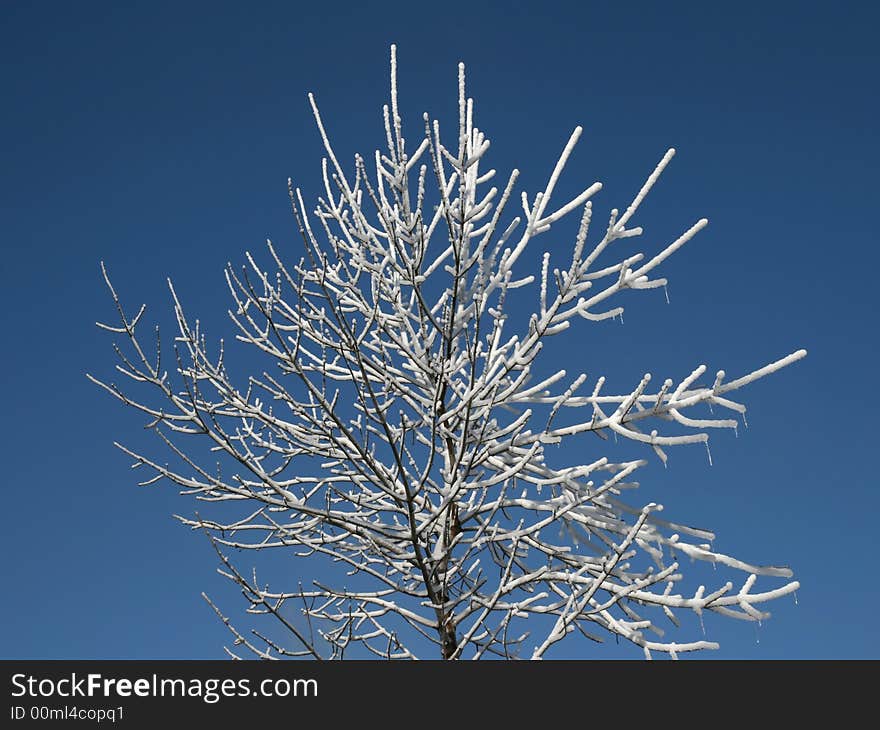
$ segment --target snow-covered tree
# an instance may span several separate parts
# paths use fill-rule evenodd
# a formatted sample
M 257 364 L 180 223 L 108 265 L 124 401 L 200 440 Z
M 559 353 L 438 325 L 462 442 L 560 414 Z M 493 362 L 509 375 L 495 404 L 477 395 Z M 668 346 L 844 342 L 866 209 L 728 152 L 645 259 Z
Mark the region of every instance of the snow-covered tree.
M 292 209 L 305 250 L 293 258 L 268 241 L 271 273 L 247 253 L 245 268 L 226 268 L 235 340 L 253 348 L 267 363 L 261 371 L 236 384 L 224 364 L 223 343 L 211 346 L 170 282 L 177 328 L 170 371 L 157 345 L 140 338 L 142 312 L 128 315 L 104 271 L 121 323 L 101 328 L 125 337 L 118 368 L 138 393 L 92 378 L 116 398 L 141 412 L 179 465 L 118 446 L 151 473 L 146 485 L 166 478 L 200 501 L 230 503 L 212 515 L 178 519 L 209 536 L 222 564 L 221 572 L 242 590 L 251 613 L 273 616 L 284 631 L 240 630 L 206 597 L 242 647 L 258 657 L 340 658 L 369 652 L 384 658 L 544 657 L 572 633 L 599 641 L 610 634 L 640 647 L 646 656 L 718 648 L 701 636 L 673 639 L 681 612 L 712 612 L 750 622 L 767 617 L 762 604 L 798 589 L 789 568 L 752 565 L 712 549 L 713 533 L 664 520 L 661 505 L 623 499 L 644 460 L 614 460 L 615 441 L 632 441 L 665 463 L 669 446 L 707 443 L 709 428 L 734 429 L 745 407 L 731 398 L 737 390 L 805 356 L 803 349 L 734 379 L 699 366 L 679 380 L 652 381 L 651 374 L 615 393 L 599 378 L 541 363 L 544 343 L 623 312 L 617 301 L 629 291 L 664 287 L 656 270 L 708 223 L 700 219 L 672 242 L 645 255 L 622 243 L 643 233 L 634 223 L 640 206 L 674 155 L 669 149 L 627 207 L 596 226 L 592 199 L 602 187 L 596 182 L 560 205 L 553 193 L 582 131 L 575 127 L 542 191 L 516 195 L 517 170 L 500 184 L 484 163 L 490 140 L 474 123 L 474 102 L 466 96 L 464 65 L 458 71 L 458 122 L 451 147 L 443 144 L 439 123 L 426 116 L 416 145 L 407 146 L 398 106 L 395 47 L 391 49 L 390 105 L 383 108 L 387 150 L 346 170 L 337 158 L 313 96 L 308 96 L 324 148 L 323 194 L 311 211 L 299 189 L 289 184 Z M 234 551 L 284 551 L 294 560 L 300 580 L 276 589 L 229 558 Z M 570 214 L 581 219 L 565 255 L 544 253 L 537 271 L 522 271 L 523 253 L 539 238 L 561 252 L 556 225 Z M 723 567 L 735 580 L 688 588 L 679 556 Z M 591 453 L 590 433 L 609 454 Z M 531 316 L 507 316 L 521 310 L 527 295 Z M 758 576 L 778 579 L 759 591 Z

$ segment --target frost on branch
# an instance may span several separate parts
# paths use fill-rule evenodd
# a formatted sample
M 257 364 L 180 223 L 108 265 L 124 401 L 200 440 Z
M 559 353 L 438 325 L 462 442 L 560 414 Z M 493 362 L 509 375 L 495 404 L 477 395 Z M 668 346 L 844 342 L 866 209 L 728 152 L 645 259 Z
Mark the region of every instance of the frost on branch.
M 323 194 L 311 211 L 297 187 L 289 186 L 292 210 L 305 250 L 296 258 L 267 242 L 274 271 L 265 271 L 248 252 L 244 268 L 226 268 L 236 340 L 256 349 L 265 362 L 263 371 L 235 384 L 225 366 L 223 346 L 212 348 L 169 281 L 177 328 L 169 372 L 158 333 L 150 346 L 137 330 L 144 310 L 129 317 L 102 267 L 121 322 L 103 328 L 125 338 L 117 368 L 137 393 L 91 378 L 124 403 L 141 412 L 175 459 L 176 466 L 118 446 L 151 473 L 145 484 L 167 479 L 204 502 L 230 502 L 216 517 L 178 518 L 209 536 L 225 574 L 245 595 L 250 612 L 275 617 L 285 642 L 258 629 L 244 634 L 211 602 L 234 636 L 234 645 L 260 657 L 338 658 L 368 653 L 389 658 L 543 657 L 572 632 L 599 642 L 611 634 L 651 653 L 679 654 L 718 646 L 700 637 L 668 638 L 682 612 L 711 612 L 752 622 L 767 617 L 763 604 L 798 588 L 788 568 L 755 566 L 711 549 L 713 533 L 664 520 L 660 504 L 635 505 L 622 497 L 645 460 L 615 461 L 611 455 L 589 455 L 582 464 L 556 465 L 560 456 L 584 454 L 587 433 L 637 442 L 665 462 L 668 446 L 707 442 L 710 428 L 734 428 L 745 407 L 734 398 L 742 387 L 805 356 L 803 349 L 737 378 L 699 366 L 678 380 L 644 378 L 615 393 L 601 376 L 538 369 L 542 346 L 580 319 L 598 321 L 622 314 L 618 294 L 666 285 L 656 270 L 708 223 L 700 219 L 669 244 L 638 253 L 616 242 L 643 234 L 633 223 L 639 207 L 675 154 L 670 148 L 622 213 L 615 208 L 597 234 L 592 202 L 602 185 L 591 183 L 571 200 L 556 200 L 553 193 L 582 131 L 575 127 L 542 191 L 515 195 L 516 170 L 503 182 L 483 164 L 490 140 L 474 124 L 474 103 L 465 93 L 464 66 L 459 66 L 458 125 L 449 148 L 442 141 L 440 124 L 426 116 L 418 144 L 407 145 L 398 108 L 395 47 L 391 50 L 391 104 L 383 109 L 387 149 L 344 169 L 334 152 L 314 97 L 308 96 L 324 147 Z M 265 584 L 255 571 L 241 571 L 229 557 L 233 550 L 287 551 L 301 579 L 277 589 Z M 687 588 L 679 555 L 731 569 L 730 582 Z M 516 265 L 537 238 L 558 254 L 544 254 L 537 275 Z M 573 244 L 565 250 L 553 227 L 569 214 L 581 217 Z M 530 317 L 508 316 L 514 299 L 532 289 Z M 757 575 L 778 579 L 771 588 L 757 588 Z M 233 520 L 228 516 L 237 501 L 245 502 Z

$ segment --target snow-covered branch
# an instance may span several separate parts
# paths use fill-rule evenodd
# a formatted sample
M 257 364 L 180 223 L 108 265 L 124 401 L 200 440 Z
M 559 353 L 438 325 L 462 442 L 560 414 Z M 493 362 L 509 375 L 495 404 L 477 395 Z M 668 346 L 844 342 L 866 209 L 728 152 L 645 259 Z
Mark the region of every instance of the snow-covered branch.
M 247 637 L 210 601 L 234 637 L 233 644 L 265 659 L 285 656 L 413 658 L 433 651 L 445 658 L 542 657 L 566 637 L 615 635 L 646 652 L 680 653 L 717 646 L 706 640 L 666 641 L 660 622 L 678 623 L 675 611 L 711 612 L 754 622 L 768 616 L 758 606 L 798 588 L 788 567 L 757 566 L 713 550 L 711 532 L 662 520 L 660 504 L 631 505 L 621 496 L 646 460 L 616 460 L 583 447 L 586 432 L 633 441 L 666 462 L 667 447 L 708 442 L 710 429 L 735 429 L 745 407 L 730 394 L 806 355 L 803 349 L 731 380 L 722 369 L 706 380 L 706 365 L 658 384 L 650 374 L 616 392 L 606 389 L 606 378 L 548 368 L 543 348 L 583 319 L 593 322 L 621 315 L 624 293 L 666 286 L 656 271 L 708 223 L 702 218 L 669 243 L 636 251 L 614 243 L 644 234 L 630 223 L 674 156 L 667 151 L 621 214 L 612 208 L 602 235 L 593 236 L 594 200 L 602 184 L 587 180 L 570 200 L 554 198 L 582 133 L 575 127 L 542 190 L 516 194 L 517 169 L 495 187 L 496 171 L 485 166 L 491 141 L 474 123 L 474 101 L 467 97 L 464 65 L 459 66 L 458 125 L 447 148 L 438 122 L 425 115 L 422 136 L 408 145 L 398 104 L 396 48 L 391 49 L 391 103 L 383 108 L 386 149 L 345 166 L 336 154 L 315 96 L 308 96 L 324 151 L 322 193 L 313 209 L 291 182 L 290 204 L 303 245 L 302 256 L 291 260 L 271 241 L 266 245 L 273 272 L 247 252 L 243 268 L 226 267 L 234 339 L 264 359 L 265 367 L 238 384 L 225 365 L 226 344 L 211 345 L 169 280 L 175 323 L 170 365 L 158 330 L 143 337 L 144 307 L 131 316 L 101 266 L 120 322 L 98 325 L 120 339 L 117 370 L 124 386 L 105 378 L 88 377 L 127 406 L 141 413 L 173 457 L 173 463 L 120 444 L 149 484 L 166 479 L 200 501 L 231 503 L 212 517 L 180 517 L 183 524 L 208 535 L 221 561 L 221 572 L 245 595 L 250 613 L 274 617 L 292 641 L 289 646 L 261 631 Z M 304 584 L 279 592 L 236 568 L 230 552 L 284 550 L 300 561 Z M 737 591 L 729 580 L 714 588 L 685 589 L 680 555 L 747 575 Z M 552 251 L 559 252 L 564 220 L 579 219 L 569 253 L 561 264 L 544 251 L 537 273 L 524 263 L 533 240 L 555 236 Z M 753 591 L 758 575 L 787 581 L 769 590 Z

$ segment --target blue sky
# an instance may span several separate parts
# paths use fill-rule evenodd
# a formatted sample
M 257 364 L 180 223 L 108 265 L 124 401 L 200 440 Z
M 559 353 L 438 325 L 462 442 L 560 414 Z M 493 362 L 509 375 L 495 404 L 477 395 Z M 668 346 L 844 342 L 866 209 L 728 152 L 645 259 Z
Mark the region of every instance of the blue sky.
M 705 215 L 711 226 L 663 266 L 671 302 L 655 291 L 627 299 L 625 323 L 580 326 L 573 355 L 626 390 L 647 370 L 662 378 L 683 376 L 700 363 L 740 375 L 803 346 L 807 359 L 745 390 L 749 429 L 713 435 L 711 468 L 702 447 L 673 449 L 668 470 L 653 462 L 641 477 L 644 499 L 663 502 L 672 517 L 717 531 L 717 547 L 756 561 L 790 564 L 802 584 L 797 603 L 783 598 L 763 627 L 707 620 L 708 637 L 722 642 L 717 658 L 878 658 L 876 446 L 870 399 L 877 363 L 876 208 L 878 47 L 873 36 L 880 12 L 867 3 L 601 3 L 445 3 L 434 11 L 425 4 L 171 3 L 7 3 L 0 29 L 3 102 L 0 224 L 3 352 L 0 369 L 5 414 L 0 429 L 4 468 L 1 623 L 7 628 L 0 655 L 6 658 L 218 658 L 228 635 L 199 595 L 206 589 L 234 616 L 243 608 L 221 582 L 208 544 L 169 517 L 197 508 L 169 487 L 141 488 L 112 442 L 145 443 L 141 422 L 87 381 L 84 372 L 111 377 L 111 340 L 93 325 L 114 315 L 98 271 L 103 258 L 129 308 L 145 302 L 153 320 L 168 321 L 167 275 L 213 334 L 226 336 L 224 266 L 262 248 L 265 238 L 295 246 L 295 229 L 287 208 L 286 178 L 317 195 L 321 152 L 305 96 L 313 90 L 342 159 L 382 144 L 381 107 L 386 98 L 388 45 L 399 44 L 402 107 L 415 139 L 422 110 L 449 119 L 455 114 L 457 61 L 465 61 L 480 128 L 493 140 L 489 161 L 502 172 L 518 166 L 528 191 L 542 183 L 575 124 L 586 129 L 564 185 L 604 181 L 595 209 L 625 206 L 668 146 L 679 152 L 637 220 L 659 246 Z M 592 649 L 588 657 L 640 656 L 613 645 Z

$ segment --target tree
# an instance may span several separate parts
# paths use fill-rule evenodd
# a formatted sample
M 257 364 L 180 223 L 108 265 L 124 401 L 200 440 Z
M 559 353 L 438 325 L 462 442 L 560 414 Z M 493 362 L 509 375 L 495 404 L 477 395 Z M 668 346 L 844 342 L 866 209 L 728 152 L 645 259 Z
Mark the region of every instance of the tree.
M 270 365 L 236 386 L 224 362 L 223 341 L 214 353 L 169 280 L 176 322 L 173 373 L 165 371 L 158 328 L 154 355 L 138 335 L 144 307 L 129 317 L 101 264 L 121 322 L 99 327 L 127 338 L 117 369 L 144 392 L 136 397 L 114 384 L 91 379 L 141 415 L 177 460 L 176 467 L 116 444 L 151 474 L 143 485 L 167 479 L 198 500 L 242 506 L 235 516 L 178 518 L 208 535 L 222 564 L 221 572 L 240 588 L 251 612 L 275 617 L 289 643 L 257 630 L 242 632 L 207 598 L 236 640 L 257 657 L 341 658 L 359 650 L 390 658 L 411 658 L 426 650 L 447 659 L 489 656 L 539 658 L 573 632 L 598 641 L 609 634 L 641 647 L 646 656 L 718 648 L 706 639 L 671 641 L 663 634 L 680 612 L 712 612 L 750 622 L 768 617 L 760 605 L 798 589 L 789 568 L 754 566 L 712 549 L 713 533 L 660 519 L 661 504 L 636 505 L 621 498 L 644 459 L 622 460 L 596 455 L 574 464 L 556 464 L 592 435 L 636 442 L 665 462 L 670 445 L 707 443 L 709 428 L 736 428 L 736 420 L 701 412 L 708 407 L 744 414 L 731 393 L 805 356 L 803 349 L 734 380 L 701 365 L 679 380 L 653 384 L 649 373 L 622 395 L 606 393 L 604 376 L 595 380 L 541 363 L 542 347 L 582 319 L 595 322 L 623 314 L 605 302 L 624 291 L 664 287 L 654 270 L 708 224 L 704 218 L 649 258 L 618 243 L 643 233 L 630 222 L 675 153 L 669 149 L 623 213 L 614 208 L 596 243 L 589 244 L 597 182 L 560 206 L 550 200 L 582 129 L 575 127 L 544 189 L 533 197 L 521 192 L 521 217 L 508 212 L 519 172 L 513 170 L 503 187 L 489 187 L 496 171 L 482 169 L 490 141 L 474 124 L 474 102 L 466 96 L 464 66 L 459 66 L 457 135 L 453 148 L 442 144 L 439 123 L 424 116 L 424 135 L 414 151 L 406 146 L 397 97 L 396 54 L 392 45 L 390 105 L 383 108 L 387 150 L 370 161 L 355 155 L 353 174 L 346 173 L 334 152 L 313 96 L 308 95 L 326 155 L 322 166 L 324 193 L 311 215 L 298 188 L 289 183 L 289 195 L 305 252 L 292 262 L 268 241 L 274 273 L 264 270 L 248 252 L 246 267 L 226 269 L 236 341 L 252 346 Z M 235 550 L 287 551 L 313 579 L 277 591 L 238 568 L 229 555 Z M 545 252 L 537 275 L 522 272 L 521 258 L 529 245 L 577 210 L 581 218 L 570 254 L 560 266 Z M 743 572 L 744 580 L 685 590 L 678 555 Z M 517 289 L 532 285 L 530 317 L 509 317 Z M 757 576 L 785 579 L 772 588 L 756 591 Z

